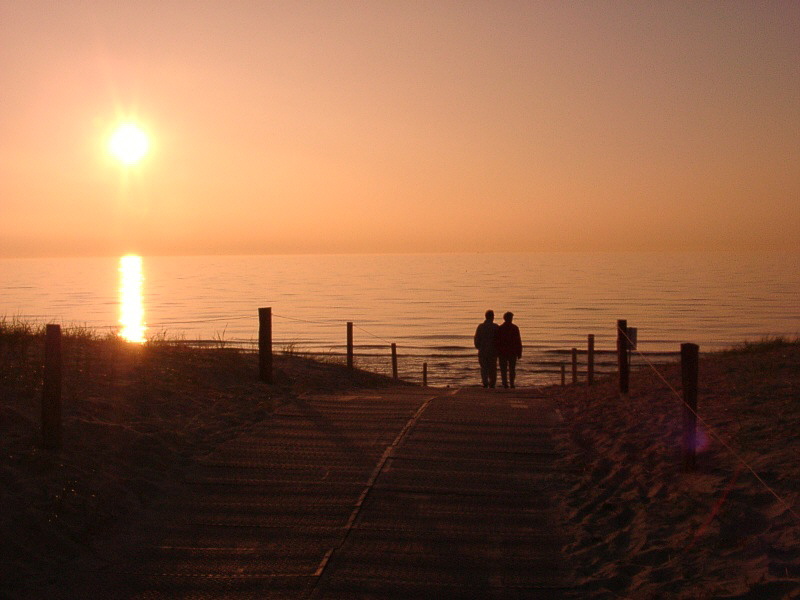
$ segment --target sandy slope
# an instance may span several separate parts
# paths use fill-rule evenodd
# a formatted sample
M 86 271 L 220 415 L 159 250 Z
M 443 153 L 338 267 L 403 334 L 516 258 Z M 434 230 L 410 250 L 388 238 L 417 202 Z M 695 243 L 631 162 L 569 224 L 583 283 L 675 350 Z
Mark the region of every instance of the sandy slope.
M 19 590 L 37 581 L 46 581 L 77 564 L 95 564 L 98 542 L 134 524 L 138 514 L 169 489 L 190 457 L 268 417 L 274 406 L 298 393 L 391 385 L 387 378 L 358 371 L 350 373 L 340 366 L 309 361 L 298 357 L 276 357 L 274 386 L 259 383 L 256 356 L 223 349 L 201 350 L 158 344 L 143 348 L 108 340 L 64 340 L 63 449 L 58 452 L 42 450 L 40 424 L 43 347 L 40 340 L 23 338 L 0 342 L 0 540 L 0 597 L 25 597 Z
M 569 550 L 582 569 L 586 597 L 677 598 L 800 598 L 800 347 L 795 344 L 708 356 L 701 361 L 698 411 L 705 424 L 700 426 L 701 451 L 695 473 L 682 473 L 680 372 L 678 366 L 663 373 L 667 382 L 652 372 L 633 377 L 629 402 L 621 401 L 614 381 L 591 387 L 548 388 L 547 393 L 557 398 L 570 428 L 565 464 L 583 469 L 583 479 L 567 498 L 569 515 L 577 533 Z M 760 483 L 750 468 L 764 480 Z

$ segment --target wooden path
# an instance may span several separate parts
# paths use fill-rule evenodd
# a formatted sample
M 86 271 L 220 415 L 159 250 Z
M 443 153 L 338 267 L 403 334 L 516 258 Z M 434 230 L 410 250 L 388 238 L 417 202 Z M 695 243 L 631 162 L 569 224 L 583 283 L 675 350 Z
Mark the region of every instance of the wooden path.
M 559 550 L 570 538 L 562 528 L 558 497 L 571 480 L 553 466 L 558 455 L 551 434 L 559 425 L 558 413 L 532 390 L 445 390 L 400 388 L 345 395 L 305 397 L 283 406 L 247 434 L 225 443 L 189 468 L 179 492 L 155 512 L 140 533 L 138 544 L 98 572 L 80 574 L 75 588 L 62 590 L 70 597 L 129 598 L 575 598 L 573 572 Z

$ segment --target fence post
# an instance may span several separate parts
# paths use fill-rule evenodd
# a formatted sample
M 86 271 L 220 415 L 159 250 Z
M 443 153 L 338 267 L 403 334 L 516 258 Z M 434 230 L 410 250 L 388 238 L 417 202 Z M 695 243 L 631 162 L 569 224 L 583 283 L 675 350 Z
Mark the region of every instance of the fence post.
M 591 386 L 593 384 L 594 374 L 594 350 L 595 340 L 593 334 L 589 334 L 588 337 L 587 362 L 587 385 Z
M 61 401 L 62 373 L 61 329 L 59 324 L 47 324 L 46 328 L 44 378 L 43 379 L 42 415 L 42 425 L 43 445 L 46 449 L 57 450 L 62 447 Z
M 273 364 L 272 341 L 272 316 L 271 307 L 258 308 L 259 318 L 259 377 L 261 381 L 269 384 L 273 384 Z
M 561 386 L 565 386 L 566 384 L 566 368 L 565 363 L 561 362 Z
M 347 369 L 353 369 L 354 365 L 353 356 L 353 322 L 347 322 Z
M 427 376 L 428 366 L 427 362 L 423 362 L 423 387 L 427 387 Z
M 577 348 L 572 348 L 572 383 L 576 385 L 578 378 L 578 367 Z
M 620 394 L 623 396 L 627 396 L 629 392 L 629 373 L 628 352 L 627 329 L 627 320 L 617 320 L 617 345 L 618 363 Z
M 393 379 L 398 379 L 398 373 L 397 354 L 396 343 L 391 343 L 392 363 L 392 375 Z
M 696 439 L 697 401 L 699 366 L 699 345 L 686 343 L 681 345 L 681 363 L 683 394 L 684 402 L 683 415 L 684 470 L 689 471 L 695 470 L 696 462 Z

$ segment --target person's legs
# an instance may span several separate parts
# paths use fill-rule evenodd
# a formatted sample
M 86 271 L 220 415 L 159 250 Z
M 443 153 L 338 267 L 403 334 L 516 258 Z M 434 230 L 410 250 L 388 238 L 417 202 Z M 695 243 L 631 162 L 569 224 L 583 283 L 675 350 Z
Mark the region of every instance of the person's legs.
M 482 384 L 484 388 L 488 387 L 489 383 L 489 363 L 488 359 L 485 355 L 479 354 L 479 361 L 481 374 L 481 378 Z
M 498 356 L 494 355 L 489 358 L 490 363 L 488 371 L 489 387 L 494 388 L 496 384 L 497 374 L 497 357 Z
M 508 358 L 509 378 L 511 388 L 515 388 L 515 369 L 517 358 L 516 356 L 512 356 Z M 503 378 L 505 383 L 505 374 Z
M 507 375 L 509 363 L 509 358 L 503 355 L 500 355 L 499 359 L 502 384 L 504 388 L 508 387 L 508 379 Z M 513 381 L 513 375 L 512 377 L 512 383 Z

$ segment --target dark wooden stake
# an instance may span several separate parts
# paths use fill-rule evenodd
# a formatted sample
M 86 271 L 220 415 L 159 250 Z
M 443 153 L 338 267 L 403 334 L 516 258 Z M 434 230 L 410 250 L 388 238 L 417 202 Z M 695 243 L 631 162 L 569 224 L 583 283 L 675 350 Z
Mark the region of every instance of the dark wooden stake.
M 269 384 L 273 383 L 272 321 L 271 307 L 258 308 L 259 318 L 259 377 L 261 381 Z
M 577 385 L 578 377 L 578 367 L 577 348 L 572 348 L 572 383 Z
M 427 379 L 428 373 L 428 366 L 427 362 L 423 362 L 423 387 L 427 387 L 428 383 Z
M 561 386 L 565 386 L 566 384 L 566 366 L 562 361 L 561 366 Z
M 396 343 L 391 343 L 392 363 L 392 373 L 393 379 L 398 379 L 398 371 L 397 356 L 397 352 Z
M 594 361 L 595 339 L 593 334 L 589 334 L 588 337 L 587 364 L 587 385 L 593 385 L 594 375 Z
M 352 370 L 354 366 L 353 353 L 353 322 L 347 322 L 347 367 Z
M 617 346 L 620 395 L 627 395 L 629 392 L 629 371 L 628 352 L 627 329 L 627 320 L 617 320 Z
M 696 463 L 696 440 L 697 400 L 699 369 L 699 345 L 686 343 L 681 345 L 681 364 L 684 405 L 683 412 L 683 437 L 684 459 L 684 469 L 688 471 L 694 470 Z
M 44 376 L 43 381 L 42 414 L 42 423 L 43 445 L 46 449 L 57 450 L 62 447 L 62 424 L 61 420 L 62 376 L 61 327 L 57 324 L 47 324 L 46 329 Z

